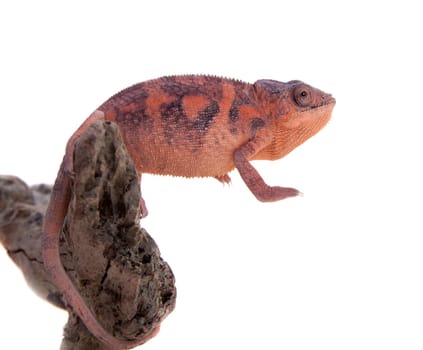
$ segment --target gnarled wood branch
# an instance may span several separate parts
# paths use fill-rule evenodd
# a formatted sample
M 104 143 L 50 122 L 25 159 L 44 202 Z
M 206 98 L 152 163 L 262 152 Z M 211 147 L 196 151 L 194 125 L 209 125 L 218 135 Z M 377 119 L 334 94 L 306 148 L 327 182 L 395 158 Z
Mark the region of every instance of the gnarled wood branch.
M 148 336 L 174 308 L 176 299 L 174 277 L 170 268 L 162 259 L 157 245 L 145 230 L 139 226 L 139 213 L 140 191 L 135 169 L 116 126 L 109 122 L 95 122 L 75 145 L 73 187 L 73 194 L 60 242 L 60 252 L 63 266 L 103 325 L 121 337 L 131 339 Z M 50 283 L 43 266 L 41 255 L 41 232 L 43 215 L 46 209 L 51 187 L 44 185 L 29 187 L 17 177 L 1 176 L 0 181 L 0 240 L 11 258 L 21 269 L 30 285 L 41 297 L 57 306 L 64 308 L 66 304 L 59 291 Z M 108 349 L 91 335 L 70 309 L 70 318 L 66 327 L 61 350 Z

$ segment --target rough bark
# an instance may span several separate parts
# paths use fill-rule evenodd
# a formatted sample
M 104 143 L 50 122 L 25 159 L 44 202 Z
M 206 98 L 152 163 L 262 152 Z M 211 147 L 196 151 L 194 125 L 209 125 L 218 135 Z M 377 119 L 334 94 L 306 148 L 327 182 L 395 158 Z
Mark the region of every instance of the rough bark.
M 103 325 L 120 337 L 131 339 L 143 337 L 157 327 L 175 306 L 176 292 L 172 270 L 162 259 L 157 245 L 145 230 L 139 226 L 139 214 L 140 190 L 135 169 L 116 126 L 107 122 L 97 122 L 76 142 L 74 158 L 73 193 L 60 242 L 60 251 L 63 265 L 82 295 Z M 64 308 L 65 302 L 61 297 L 61 293 L 50 283 L 43 266 L 41 255 L 41 232 L 43 217 L 47 205 L 51 187 L 44 185 L 29 187 L 19 178 L 3 175 L 0 179 L 0 240 L 11 258 L 21 269 L 30 286 L 43 298 L 57 306 Z M 90 334 L 79 319 L 70 311 L 70 317 L 66 327 L 61 350 L 107 349 Z

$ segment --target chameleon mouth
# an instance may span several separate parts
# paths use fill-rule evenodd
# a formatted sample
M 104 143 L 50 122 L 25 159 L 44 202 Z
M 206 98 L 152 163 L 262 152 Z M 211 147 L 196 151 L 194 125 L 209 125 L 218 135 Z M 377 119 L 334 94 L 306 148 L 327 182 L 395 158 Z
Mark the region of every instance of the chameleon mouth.
M 303 108 L 301 111 L 301 113 L 315 110 L 324 109 L 333 109 L 336 103 L 336 99 L 330 95 L 329 94 L 323 97 L 322 96 L 322 101 L 318 104 L 310 106 L 311 107 Z
M 322 96 L 322 104 L 319 106 L 331 105 L 331 104 L 335 105 L 336 103 L 336 99 L 330 94 L 326 94 L 328 95 Z
M 324 108 L 333 108 L 336 103 L 336 99 L 330 94 L 326 94 L 322 96 L 321 97 L 320 105 L 319 103 L 316 107 L 313 107 L 318 109 L 323 107 Z M 313 109 L 312 107 L 311 109 Z

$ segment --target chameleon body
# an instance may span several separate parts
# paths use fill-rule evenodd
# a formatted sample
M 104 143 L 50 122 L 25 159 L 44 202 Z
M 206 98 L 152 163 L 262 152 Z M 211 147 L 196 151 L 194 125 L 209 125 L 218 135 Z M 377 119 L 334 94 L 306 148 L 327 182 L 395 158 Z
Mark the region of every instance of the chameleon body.
M 68 142 L 64 159 L 55 183 L 44 223 L 43 254 L 46 268 L 52 280 L 93 335 L 113 349 L 127 349 L 139 345 L 149 339 L 135 341 L 116 338 L 101 326 L 74 286 L 61 265 L 58 249 L 59 237 L 70 200 L 73 147 L 76 140 L 96 120 L 114 121 L 119 127 L 127 148 L 140 176 L 144 173 L 190 177 L 214 177 L 223 182 L 231 182 L 227 173 L 236 168 L 249 189 L 259 201 L 269 202 L 295 196 L 300 193 L 297 189 L 267 185 L 251 164 L 251 160 L 275 160 L 284 156 L 319 131 L 330 119 L 335 100 L 332 96 L 299 81 L 292 81 L 285 83 L 272 80 L 259 80 L 253 84 L 213 76 L 188 75 L 164 77 L 137 84 L 116 94 L 95 110 L 72 136 Z M 140 209 L 145 217 L 147 212 L 142 200 Z

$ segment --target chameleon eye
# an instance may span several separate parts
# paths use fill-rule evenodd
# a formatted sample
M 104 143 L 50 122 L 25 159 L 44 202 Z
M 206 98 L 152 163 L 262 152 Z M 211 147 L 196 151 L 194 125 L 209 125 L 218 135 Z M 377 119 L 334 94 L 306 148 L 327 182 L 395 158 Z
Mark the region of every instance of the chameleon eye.
M 312 93 L 309 87 L 304 85 L 300 85 L 295 88 L 293 94 L 294 99 L 297 104 L 302 107 L 306 107 L 310 105 L 311 104 L 313 99 L 312 97 Z

